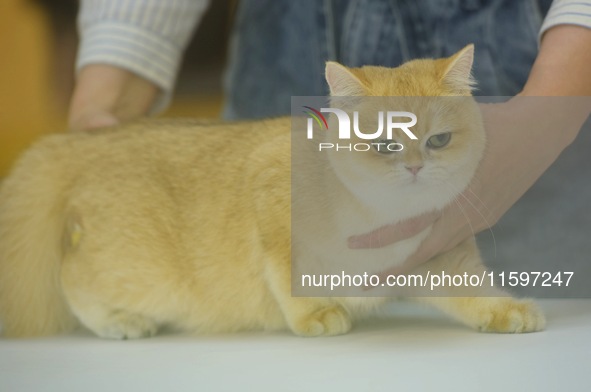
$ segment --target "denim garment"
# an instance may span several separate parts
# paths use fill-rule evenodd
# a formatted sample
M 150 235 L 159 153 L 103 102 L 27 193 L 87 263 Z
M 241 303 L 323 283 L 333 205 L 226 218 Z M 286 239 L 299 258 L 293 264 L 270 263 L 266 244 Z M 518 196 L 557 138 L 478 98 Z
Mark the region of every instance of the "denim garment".
M 476 44 L 474 74 L 478 84 L 477 95 L 515 95 L 523 87 L 537 52 L 537 37 L 549 0 L 241 0 L 232 37 L 229 65 L 224 82 L 227 99 L 224 115 L 226 119 L 257 118 L 290 114 L 290 97 L 294 95 L 327 95 L 327 88 L 324 79 L 324 65 L 326 60 L 335 60 L 349 66 L 376 65 L 395 67 L 406 61 L 417 58 L 449 56 L 469 43 Z

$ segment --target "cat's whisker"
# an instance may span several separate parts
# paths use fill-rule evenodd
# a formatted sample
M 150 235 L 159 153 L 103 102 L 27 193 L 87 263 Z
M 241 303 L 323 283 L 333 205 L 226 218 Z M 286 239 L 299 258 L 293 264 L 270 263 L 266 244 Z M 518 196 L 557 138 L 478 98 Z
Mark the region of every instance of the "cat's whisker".
M 452 198 L 462 213 L 466 220 L 471 230 L 473 236 L 477 235 L 476 234 L 474 229 L 469 219 L 467 214 L 459 201 L 457 197 Z
M 493 258 L 495 258 L 496 260 L 497 255 L 497 251 L 496 238 L 492 229 L 492 226 L 486 218 L 473 204 L 466 196 L 461 193 L 459 195 L 463 197 L 474 209 L 482 218 L 487 226 L 488 230 L 491 234 L 493 241 L 494 254 Z
M 473 178 L 472 178 L 471 182 L 472 183 L 467 186 L 466 191 L 470 192 L 473 197 L 480 202 L 480 204 L 488 211 L 486 211 L 491 217 L 495 215 L 492 212 L 487 206 L 476 194 L 471 188 L 473 188 L 469 185 L 473 185 L 480 186 L 481 182 L 481 180 L 477 177 L 478 173 L 477 172 Z
M 484 209 L 486 209 L 487 214 L 492 217 L 493 215 L 492 211 L 488 208 L 484 202 L 477 196 L 475 192 L 472 191 L 470 187 L 467 187 L 466 190 L 467 191 L 477 200 Z M 487 224 L 489 223 L 487 222 L 486 222 Z
M 457 195 L 463 197 L 470 206 L 478 213 L 485 223 L 490 233 L 493 240 L 494 258 L 496 259 L 497 255 L 497 251 L 496 238 L 492 229 L 492 226 L 486 218 L 482 213 L 472 202 L 472 201 L 461 192 L 457 192 Z M 450 184 L 445 184 L 450 186 L 453 191 L 454 187 Z M 474 235 L 474 231 L 470 223 L 470 226 Z M 453 198 L 455 199 L 457 203 L 457 196 Z M 480 201 L 483 205 L 485 204 L 481 201 Z M 475 197 L 480 200 L 477 196 Z M 490 213 L 490 210 L 487 211 Z
M 467 214 L 457 197 L 458 196 L 453 196 L 453 200 L 456 204 L 462 213 L 466 220 L 471 230 L 473 236 L 477 235 L 476 234 L 474 229 Z M 449 184 L 448 184 L 444 182 L 442 184 L 449 186 L 449 187 L 453 192 L 453 187 Z

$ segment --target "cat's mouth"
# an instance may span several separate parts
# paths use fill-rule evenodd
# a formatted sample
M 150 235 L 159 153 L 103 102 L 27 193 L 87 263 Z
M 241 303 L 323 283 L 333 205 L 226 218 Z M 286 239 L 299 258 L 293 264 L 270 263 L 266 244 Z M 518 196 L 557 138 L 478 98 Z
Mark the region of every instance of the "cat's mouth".
M 424 182 L 424 180 L 421 176 L 417 175 L 412 175 L 408 176 L 406 181 L 408 185 L 409 184 L 415 184 Z

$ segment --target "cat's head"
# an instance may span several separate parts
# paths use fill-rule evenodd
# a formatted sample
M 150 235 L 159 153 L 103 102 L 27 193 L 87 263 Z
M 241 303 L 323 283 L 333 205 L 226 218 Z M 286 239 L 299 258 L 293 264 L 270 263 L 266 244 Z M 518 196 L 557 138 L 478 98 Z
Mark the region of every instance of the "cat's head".
M 473 45 L 469 45 L 449 58 L 413 60 L 395 68 L 367 66 L 359 68 L 349 68 L 334 62 L 327 63 L 325 75 L 331 91 L 332 107 L 342 106 L 350 114 L 352 130 L 355 110 L 359 113 L 359 128 L 366 134 L 378 129 L 378 111 L 407 111 L 416 115 L 417 123 L 409 129 L 419 139 L 413 140 L 400 129 L 394 129 L 392 140 L 385 138 L 386 134 L 375 140 L 362 140 L 352 131 L 350 140 L 339 140 L 337 132 L 331 130 L 336 127 L 334 115 L 326 137 L 328 142 L 353 145 L 360 143 L 373 145 L 368 151 L 327 150 L 331 164 L 337 175 L 350 191 L 365 202 L 375 205 L 387 204 L 389 195 L 402 195 L 402 200 L 414 200 L 417 205 L 413 210 L 441 208 L 464 190 L 473 176 L 483 153 L 485 142 L 485 136 L 479 109 L 471 96 L 474 81 L 471 76 L 474 50 Z M 403 147 L 402 151 L 391 152 L 382 143 L 399 142 Z

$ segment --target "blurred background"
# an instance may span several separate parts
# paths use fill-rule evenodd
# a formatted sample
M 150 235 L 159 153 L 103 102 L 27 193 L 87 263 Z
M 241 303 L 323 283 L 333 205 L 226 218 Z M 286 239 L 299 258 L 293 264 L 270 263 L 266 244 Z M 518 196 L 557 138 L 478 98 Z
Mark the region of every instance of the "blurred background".
M 25 148 L 42 135 L 65 131 L 68 104 L 74 84 L 74 67 L 77 45 L 76 17 L 78 5 L 77 0 L 0 0 L 0 177 L 5 176 L 14 160 Z M 219 117 L 223 99 L 221 83 L 230 28 L 237 0 L 215 0 L 210 6 L 203 18 L 187 50 L 172 104 L 163 116 Z

